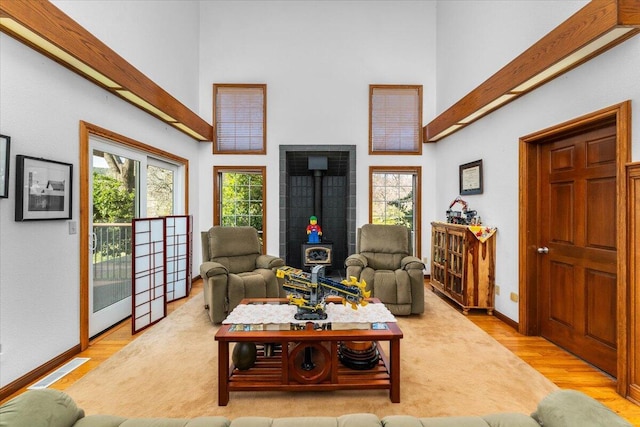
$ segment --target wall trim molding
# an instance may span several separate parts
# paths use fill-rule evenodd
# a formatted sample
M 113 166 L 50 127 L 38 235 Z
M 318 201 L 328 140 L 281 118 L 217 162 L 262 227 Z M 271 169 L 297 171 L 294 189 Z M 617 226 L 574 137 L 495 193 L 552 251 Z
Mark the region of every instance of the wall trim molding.
M 10 383 L 0 389 L 0 403 L 10 396 L 20 391 L 20 389 L 24 388 L 68 361 L 81 352 L 80 345 L 78 344 L 66 351 L 26 374 Z

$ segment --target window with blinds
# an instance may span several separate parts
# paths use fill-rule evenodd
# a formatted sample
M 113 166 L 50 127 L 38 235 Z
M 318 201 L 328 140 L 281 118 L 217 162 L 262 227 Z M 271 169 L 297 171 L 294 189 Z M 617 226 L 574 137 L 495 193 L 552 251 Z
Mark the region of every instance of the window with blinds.
M 370 85 L 369 144 L 369 154 L 422 154 L 422 85 Z
M 229 153 L 238 154 L 266 154 L 266 84 L 214 84 L 214 137 L 213 152 L 219 154 Z

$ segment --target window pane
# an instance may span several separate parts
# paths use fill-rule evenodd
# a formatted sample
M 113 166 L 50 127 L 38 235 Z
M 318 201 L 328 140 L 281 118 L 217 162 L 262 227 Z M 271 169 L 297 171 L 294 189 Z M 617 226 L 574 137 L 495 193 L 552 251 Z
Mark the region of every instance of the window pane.
M 404 173 L 390 172 L 374 172 L 371 176 L 371 192 L 372 196 L 371 205 L 371 222 L 379 224 L 389 224 L 404 225 L 414 232 L 416 225 L 415 210 L 416 202 L 415 195 L 416 191 L 415 187 L 416 177 L 415 173 L 411 172 Z M 416 242 L 414 242 L 414 249 L 417 248 Z
M 261 172 L 222 172 L 218 174 L 221 183 L 220 192 L 220 223 L 224 226 L 254 226 L 261 234 L 263 227 L 263 176 Z
M 151 165 L 147 165 L 147 217 L 154 217 L 167 216 L 174 214 L 174 172 L 171 170 Z

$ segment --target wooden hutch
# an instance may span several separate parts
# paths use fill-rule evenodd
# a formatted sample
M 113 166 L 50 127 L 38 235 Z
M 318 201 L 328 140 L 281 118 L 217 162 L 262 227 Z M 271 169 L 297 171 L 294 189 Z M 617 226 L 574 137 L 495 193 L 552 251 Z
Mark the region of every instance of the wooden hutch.
M 469 309 L 475 308 L 486 309 L 488 314 L 492 315 L 494 307 L 495 277 L 495 234 L 490 235 L 483 243 L 472 231 L 469 226 L 439 222 L 432 222 L 431 284 L 433 288 L 461 306 L 464 314 L 468 314 Z

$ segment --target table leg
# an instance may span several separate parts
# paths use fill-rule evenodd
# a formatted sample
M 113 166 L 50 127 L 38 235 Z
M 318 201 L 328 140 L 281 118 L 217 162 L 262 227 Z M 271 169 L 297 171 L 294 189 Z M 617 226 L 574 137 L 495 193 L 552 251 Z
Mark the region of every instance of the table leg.
M 229 391 L 228 387 L 229 377 L 229 341 L 218 341 L 218 406 L 227 406 L 229 399 Z
M 390 379 L 391 383 L 390 394 L 390 400 L 394 403 L 400 403 L 400 339 L 394 339 L 390 341 L 390 362 L 391 366 L 389 367 L 390 371 Z

